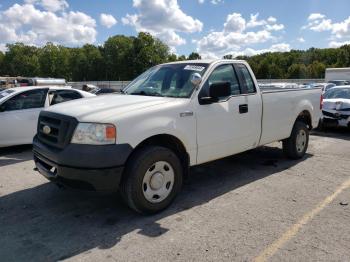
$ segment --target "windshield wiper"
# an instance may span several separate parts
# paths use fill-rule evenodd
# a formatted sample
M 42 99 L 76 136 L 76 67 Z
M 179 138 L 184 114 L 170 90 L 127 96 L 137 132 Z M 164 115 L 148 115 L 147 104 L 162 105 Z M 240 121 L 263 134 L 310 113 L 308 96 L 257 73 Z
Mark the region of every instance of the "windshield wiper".
M 130 95 L 137 95 L 148 96 L 152 96 L 163 97 L 163 95 L 159 93 L 147 93 L 143 91 L 138 92 L 130 93 Z

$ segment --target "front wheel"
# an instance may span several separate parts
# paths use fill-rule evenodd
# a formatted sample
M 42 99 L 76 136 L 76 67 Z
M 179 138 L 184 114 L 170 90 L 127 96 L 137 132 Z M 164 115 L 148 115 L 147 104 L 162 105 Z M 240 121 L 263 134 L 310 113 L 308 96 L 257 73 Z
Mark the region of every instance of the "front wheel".
M 140 213 L 156 213 L 166 208 L 174 199 L 180 190 L 182 185 L 183 172 L 183 168 L 179 159 L 176 154 L 167 148 L 156 146 L 150 146 L 140 149 L 134 154 L 128 162 L 123 178 L 121 186 L 121 193 L 123 198 L 129 207 Z
M 298 121 L 294 124 L 294 126 L 291 135 L 288 139 L 283 140 L 283 150 L 285 154 L 288 158 L 295 159 L 299 159 L 303 157 L 307 151 L 309 139 L 309 131 L 306 124 L 304 122 Z

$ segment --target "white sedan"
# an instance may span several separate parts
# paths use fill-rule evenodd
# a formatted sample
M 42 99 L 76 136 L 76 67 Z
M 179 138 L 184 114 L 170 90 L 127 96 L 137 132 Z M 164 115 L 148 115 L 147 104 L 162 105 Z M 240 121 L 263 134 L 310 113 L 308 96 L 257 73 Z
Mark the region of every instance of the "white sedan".
M 324 96 L 322 114 L 323 112 L 322 124 L 324 125 L 341 126 L 350 127 L 350 86 L 338 86 L 332 88 L 325 93 Z
M 7 89 L 0 92 L 0 147 L 11 146 L 25 144 L 31 144 L 37 128 L 37 121 L 40 111 L 43 109 L 56 104 L 68 101 L 82 98 L 96 96 L 84 91 L 73 89 L 69 87 L 42 86 L 38 87 L 22 87 Z

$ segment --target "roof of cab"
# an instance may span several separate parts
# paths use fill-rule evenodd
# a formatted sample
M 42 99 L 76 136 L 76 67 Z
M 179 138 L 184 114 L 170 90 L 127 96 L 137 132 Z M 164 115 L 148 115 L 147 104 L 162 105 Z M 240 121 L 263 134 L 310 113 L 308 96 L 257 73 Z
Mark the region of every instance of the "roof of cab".
M 191 60 L 177 61 L 173 62 L 165 63 L 162 65 L 173 64 L 204 64 L 208 64 L 208 65 L 213 63 L 222 62 L 230 62 L 234 63 L 241 62 L 246 62 L 242 60 L 223 59 L 203 59 L 201 60 Z

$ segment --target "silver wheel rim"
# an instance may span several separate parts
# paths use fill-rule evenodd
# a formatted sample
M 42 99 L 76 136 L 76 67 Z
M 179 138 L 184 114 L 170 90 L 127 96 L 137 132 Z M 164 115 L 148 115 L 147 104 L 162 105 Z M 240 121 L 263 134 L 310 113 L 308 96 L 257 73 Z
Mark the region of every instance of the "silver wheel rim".
M 305 148 L 307 139 L 307 136 L 305 130 L 300 130 L 298 133 L 296 140 L 296 148 L 299 153 L 303 152 Z
M 174 183 L 174 170 L 168 162 L 164 161 L 158 161 L 150 166 L 147 170 L 143 178 L 142 191 L 146 200 L 152 203 L 158 203 L 162 201 L 168 197 L 172 190 Z

